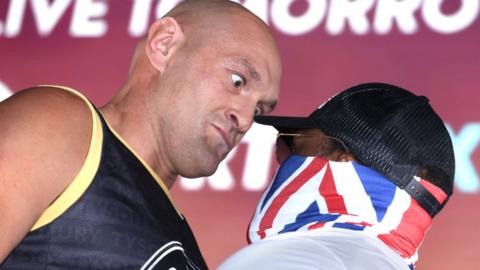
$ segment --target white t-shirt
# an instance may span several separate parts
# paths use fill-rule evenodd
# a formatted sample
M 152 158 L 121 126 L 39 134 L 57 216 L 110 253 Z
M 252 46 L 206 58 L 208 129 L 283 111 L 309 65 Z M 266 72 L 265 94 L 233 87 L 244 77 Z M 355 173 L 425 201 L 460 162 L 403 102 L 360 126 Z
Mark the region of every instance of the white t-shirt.
M 377 269 L 382 270 L 406 270 L 411 269 L 402 258 L 377 238 L 361 232 L 338 230 L 329 230 L 328 232 L 322 231 L 311 231 L 291 232 L 271 237 L 251 244 L 238 251 L 221 264 L 218 269 L 223 270 L 267 269 L 284 270 L 290 269 L 301 270 L 369 270 Z

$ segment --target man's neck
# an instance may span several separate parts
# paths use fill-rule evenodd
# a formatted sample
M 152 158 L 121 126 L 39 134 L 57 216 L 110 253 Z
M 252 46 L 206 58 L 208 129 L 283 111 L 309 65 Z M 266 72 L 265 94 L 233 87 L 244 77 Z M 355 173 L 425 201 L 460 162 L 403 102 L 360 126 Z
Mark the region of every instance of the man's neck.
M 144 119 L 141 112 L 134 110 L 128 110 L 128 106 L 121 106 L 121 104 L 115 103 L 109 103 L 99 109 L 109 125 L 131 149 L 137 156 L 141 159 L 153 170 L 168 189 L 171 189 L 177 177 L 177 173 L 170 169 L 166 165 L 165 160 L 160 153 L 158 143 L 150 126 Z

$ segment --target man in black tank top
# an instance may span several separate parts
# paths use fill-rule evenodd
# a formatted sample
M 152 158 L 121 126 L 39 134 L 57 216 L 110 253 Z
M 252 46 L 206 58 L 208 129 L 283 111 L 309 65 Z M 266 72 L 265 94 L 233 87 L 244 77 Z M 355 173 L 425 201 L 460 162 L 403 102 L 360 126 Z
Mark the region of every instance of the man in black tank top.
M 277 100 L 281 65 L 276 44 L 266 25 L 258 18 L 238 4 L 229 1 L 213 0 L 186 0 L 173 9 L 164 17 L 152 24 L 146 37 L 139 42 L 134 55 L 127 81 L 110 102 L 98 109 L 85 97 L 73 89 L 55 86 L 39 86 L 19 92 L 0 104 L 0 229 L 0 269 L 206 269 L 207 267 L 187 222 L 172 200 L 169 191 L 178 175 L 193 178 L 211 175 L 233 147 L 237 145 L 252 124 L 253 116 L 273 110 Z

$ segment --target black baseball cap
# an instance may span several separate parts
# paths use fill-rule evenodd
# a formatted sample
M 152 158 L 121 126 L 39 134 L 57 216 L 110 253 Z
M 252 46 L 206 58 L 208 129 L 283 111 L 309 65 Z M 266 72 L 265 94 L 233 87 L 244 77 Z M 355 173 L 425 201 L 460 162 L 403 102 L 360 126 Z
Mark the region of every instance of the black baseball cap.
M 383 83 L 366 83 L 351 87 L 335 95 L 313 112 L 307 117 L 270 116 L 264 115 L 255 117 L 255 123 L 274 126 L 278 130 L 295 129 L 318 128 L 327 135 L 337 138 L 343 141 L 350 151 L 360 163 L 376 170 L 398 186 L 406 191 L 433 217 L 442 209 L 447 200 L 443 204 L 439 204 L 432 194 L 416 181 L 414 177 L 420 169 L 434 170 L 441 180 L 426 179 L 440 188 L 450 197 L 453 192 L 455 161 L 451 138 L 443 122 L 430 105 L 428 99 L 423 96 L 418 96 L 400 87 Z

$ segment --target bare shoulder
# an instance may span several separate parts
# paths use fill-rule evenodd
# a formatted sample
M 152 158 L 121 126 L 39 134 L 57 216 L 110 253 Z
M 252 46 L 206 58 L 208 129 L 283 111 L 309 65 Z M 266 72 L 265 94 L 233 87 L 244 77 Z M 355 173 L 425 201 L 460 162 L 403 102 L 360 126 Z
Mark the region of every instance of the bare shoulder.
M 56 109 L 67 109 L 63 112 L 67 112 L 83 108 L 88 109 L 85 105 L 83 100 L 74 94 L 61 88 L 59 88 L 52 86 L 37 86 L 39 87 L 34 87 L 23 90 L 13 95 L 0 104 L 0 110 L 8 110 L 8 108 L 16 108 L 21 107 L 20 113 L 27 113 L 39 109 L 48 113 Z M 8 111 L 3 111 L 4 113 L 8 113 Z
M 8 239 L 0 239 L 7 247 L 0 245 L 0 263 L 2 259 L 2 252 L 8 254 L 9 250 L 25 235 L 39 216 L 72 181 L 80 169 L 88 152 L 92 130 L 92 114 L 84 100 L 74 94 L 64 90 L 53 87 L 36 87 L 21 91 L 0 103 L 0 209 L 0 229 L 12 232 Z
M 61 150 L 68 145 L 70 149 L 69 153 L 75 152 L 75 148 L 83 142 L 88 143 L 91 132 L 91 114 L 90 110 L 84 101 L 74 94 L 64 90 L 53 87 L 36 87 L 34 88 L 26 89 L 14 95 L 0 104 L 0 149 L 14 151 L 17 160 L 24 157 L 20 156 L 24 152 L 30 156 L 40 153 L 47 160 L 52 154 L 55 158 L 57 150 Z M 29 164 L 30 169 L 35 165 Z M 8 159 L 8 156 L 1 156 Z

